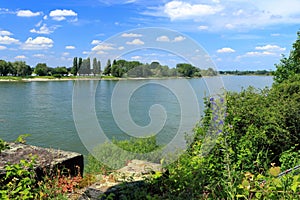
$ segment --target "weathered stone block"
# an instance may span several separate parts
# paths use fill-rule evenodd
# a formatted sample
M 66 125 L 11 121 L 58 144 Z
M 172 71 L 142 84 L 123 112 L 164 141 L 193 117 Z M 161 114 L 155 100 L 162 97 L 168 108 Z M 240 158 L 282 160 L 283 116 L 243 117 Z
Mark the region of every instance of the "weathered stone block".
M 82 176 L 84 167 L 83 155 L 75 152 L 66 151 L 55 149 L 49 148 L 45 148 L 29 145 L 17 143 L 8 143 L 11 149 L 7 149 L 1 152 L 0 157 L 0 179 L 5 175 L 5 165 L 9 163 L 12 164 L 16 164 L 20 162 L 20 160 L 25 160 L 30 161 L 35 156 L 35 171 L 38 179 L 42 178 L 46 175 L 54 175 L 57 169 L 61 170 L 65 170 L 72 176 L 76 176 L 79 172 Z

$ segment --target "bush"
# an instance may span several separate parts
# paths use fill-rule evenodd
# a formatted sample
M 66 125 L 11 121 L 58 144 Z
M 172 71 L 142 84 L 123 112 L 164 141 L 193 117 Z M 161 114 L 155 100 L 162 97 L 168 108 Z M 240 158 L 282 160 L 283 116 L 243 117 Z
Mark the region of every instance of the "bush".
M 118 169 L 126 165 L 126 161 L 127 162 L 133 159 L 137 159 L 146 160 L 154 162 L 160 162 L 160 155 L 158 151 L 160 147 L 156 142 L 155 136 L 147 138 L 132 138 L 129 140 L 119 140 L 113 139 L 112 142 L 106 142 L 103 144 L 95 147 L 93 154 L 89 154 L 87 158 L 88 161 L 85 167 L 85 173 L 105 173 L 113 169 Z

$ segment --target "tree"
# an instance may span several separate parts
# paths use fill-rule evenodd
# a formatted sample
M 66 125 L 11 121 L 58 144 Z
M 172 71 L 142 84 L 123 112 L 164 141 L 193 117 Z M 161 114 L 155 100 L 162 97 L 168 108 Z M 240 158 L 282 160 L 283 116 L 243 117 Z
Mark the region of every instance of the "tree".
M 190 64 L 184 63 L 180 63 L 176 65 L 176 68 L 181 75 L 185 77 L 193 77 L 195 72 L 198 72 L 199 70 L 199 69 L 195 67 Z
M 120 62 L 118 61 L 117 63 L 114 59 L 113 64 L 111 67 L 111 75 L 117 77 L 122 77 L 125 72 L 124 67 L 126 60 L 124 63 L 123 61 L 125 60 L 120 60 Z
M 78 69 L 78 61 L 77 57 L 74 57 L 73 60 L 73 66 L 71 70 L 71 72 L 75 77 L 77 75 Z
M 100 76 L 101 70 L 101 65 L 100 61 L 97 61 L 97 58 L 94 58 L 93 61 L 93 73 L 94 75 L 99 74 Z
M 91 72 L 90 62 L 90 58 L 89 57 L 86 59 L 82 60 L 82 64 L 79 69 L 78 73 L 82 75 L 89 75 Z
M 63 76 L 68 75 L 68 71 L 66 67 L 64 66 L 62 67 L 57 67 L 52 70 L 52 75 L 56 75 L 57 74 Z
M 81 67 L 83 62 L 81 56 L 78 60 L 78 68 L 77 73 L 79 71 Z
M 23 61 L 15 61 L 12 65 L 15 70 L 15 74 L 18 76 L 26 76 L 31 75 L 32 71 L 32 70 L 29 65 L 25 65 L 27 64 Z
M 280 83 L 292 77 L 296 74 L 300 74 L 300 31 L 298 31 L 297 34 L 297 40 L 293 43 L 292 48 L 291 52 L 290 50 L 290 55 L 287 57 L 283 55 L 283 58 L 281 59 L 279 64 L 275 64 L 276 68 L 276 70 L 274 73 L 274 79 L 275 83 Z
M 46 63 L 38 63 L 35 68 L 34 71 L 34 73 L 38 75 L 39 76 L 44 76 L 48 75 L 49 68 L 47 67 Z
M 7 75 L 9 72 L 9 66 L 7 62 L 3 60 L 0 60 L 0 75 L 4 76 L 8 76 Z
M 106 75 L 110 75 L 111 73 L 111 62 L 109 58 L 106 65 L 106 68 L 105 66 L 104 70 L 103 74 Z

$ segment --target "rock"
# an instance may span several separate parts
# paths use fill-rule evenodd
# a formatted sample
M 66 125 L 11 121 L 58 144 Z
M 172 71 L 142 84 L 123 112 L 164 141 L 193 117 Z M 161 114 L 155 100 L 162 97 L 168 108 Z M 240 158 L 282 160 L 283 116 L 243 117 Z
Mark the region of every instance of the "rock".
M 73 176 L 77 175 L 78 173 L 83 174 L 84 164 L 83 159 L 83 155 L 73 152 L 54 149 L 49 148 L 45 148 L 29 145 L 18 143 L 8 143 L 10 148 L 5 150 L 1 152 L 0 157 L 0 179 L 5 175 L 5 165 L 8 163 L 12 164 L 16 164 L 20 162 L 20 160 L 25 160 L 29 161 L 36 156 L 34 165 L 36 174 L 38 179 L 42 179 L 45 174 L 50 175 L 55 173 L 57 169 L 63 170 L 67 170 L 70 175 Z
M 157 163 L 152 163 L 147 161 L 135 160 L 130 160 L 126 166 L 114 172 L 107 176 L 102 175 L 102 180 L 88 187 L 83 194 L 78 200 L 97 200 L 106 199 L 109 195 L 113 199 L 117 199 L 121 196 L 124 189 L 129 190 L 135 190 L 140 187 L 142 187 L 146 184 L 144 180 L 145 177 L 149 176 L 149 175 L 158 171 L 162 172 L 163 170 L 162 165 Z

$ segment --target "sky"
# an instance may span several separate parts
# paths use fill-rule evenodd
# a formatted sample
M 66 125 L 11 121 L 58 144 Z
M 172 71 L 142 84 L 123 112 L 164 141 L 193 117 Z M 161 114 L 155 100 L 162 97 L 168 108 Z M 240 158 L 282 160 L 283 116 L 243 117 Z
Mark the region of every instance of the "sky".
M 0 9 L 0 59 L 8 61 L 24 61 L 32 67 L 39 63 L 45 63 L 50 67 L 64 66 L 71 67 L 74 57 L 96 57 L 100 59 L 103 67 L 106 63 L 105 58 L 116 59 L 137 60 L 144 63 L 159 62 L 170 67 L 175 67 L 178 62 L 189 62 L 200 53 L 205 54 L 205 58 L 209 57 L 217 70 L 275 70 L 274 64 L 278 63 L 283 54 L 288 55 L 300 29 L 300 0 L 190 0 L 186 1 L 178 0 L 113 0 L 45 0 L 41 1 L 31 0 L 1 0 Z M 189 55 L 182 53 L 189 51 Z

